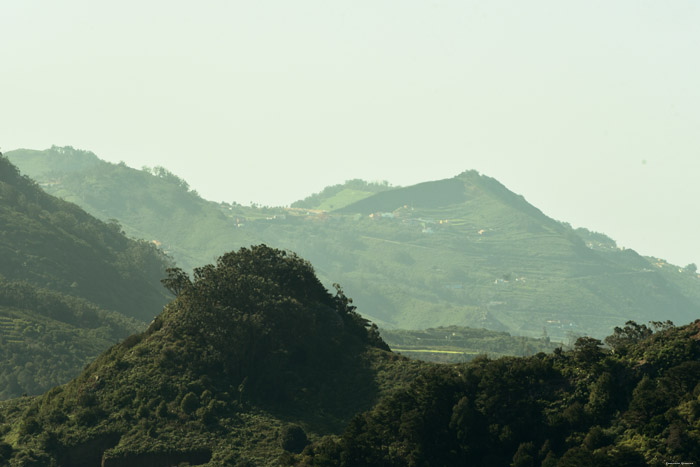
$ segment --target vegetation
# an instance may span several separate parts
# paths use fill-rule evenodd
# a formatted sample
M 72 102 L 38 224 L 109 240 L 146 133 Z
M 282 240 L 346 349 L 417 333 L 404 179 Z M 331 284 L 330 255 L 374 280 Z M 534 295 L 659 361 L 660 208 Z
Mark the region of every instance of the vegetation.
M 408 387 L 385 398 L 371 410 L 354 418 L 341 437 L 321 438 L 298 455 L 287 456 L 287 465 L 306 466 L 506 465 L 521 466 L 636 466 L 691 462 L 700 457 L 700 320 L 677 329 L 668 323 L 658 323 L 658 331 L 630 322 L 623 328 L 617 328 L 608 341 L 615 343 L 615 353 L 603 348 L 600 340 L 580 337 L 572 351 L 537 355 L 526 358 L 477 359 L 468 364 L 433 367 L 424 372 Z
M 291 207 L 318 210 L 330 211 L 337 210 L 361 200 L 379 192 L 390 190 L 391 188 L 388 182 L 384 181 L 380 183 L 372 183 L 359 179 L 353 179 L 341 184 L 330 186 L 318 193 L 313 194 L 303 200 L 292 203 Z
M 100 309 L 87 301 L 35 286 L 25 282 L 10 282 L 0 279 L 0 363 L 0 400 L 27 394 L 31 395 L 40 394 L 77 376 L 81 370 L 105 349 L 115 342 L 143 329 L 145 324 L 118 313 Z
M 143 241 L 133 241 L 125 237 L 118 222 L 105 223 L 96 219 L 75 205 L 46 194 L 30 179 L 22 175 L 5 157 L 0 156 L 0 253 L 0 273 L 9 279 L 22 280 L 70 295 L 86 298 L 101 307 L 143 320 L 151 319 L 167 300 L 158 283 L 169 261 L 153 244 Z
M 493 179 L 468 171 L 454 178 L 399 188 L 357 181 L 331 187 L 285 209 L 203 201 L 182 180 L 163 169 L 138 170 L 101 161 L 93 154 L 67 148 L 55 148 L 45 151 L 14 151 L 8 155 L 24 170 L 37 178 L 50 192 L 77 203 L 101 219 L 118 218 L 126 232 L 135 237 L 159 242 L 185 272 L 215 259 L 222 251 L 262 242 L 296 252 L 313 262 L 324 285 L 341 282 L 366 317 L 385 329 L 418 329 L 453 325 L 487 329 L 540 338 L 544 327 L 552 340 L 565 341 L 572 335 L 591 335 L 602 338 L 631 318 L 642 323 L 661 318 L 681 322 L 692 321 L 700 309 L 700 281 L 692 266 L 682 268 L 620 248 L 607 236 L 552 220 Z
M 178 295 L 143 333 L 131 336 L 102 354 L 78 378 L 39 397 L 26 397 L 5 402 L 0 408 L 0 454 L 7 465 L 188 465 L 389 466 L 475 465 L 558 466 L 656 465 L 669 462 L 687 462 L 700 456 L 700 320 L 680 328 L 667 321 L 644 325 L 629 321 L 603 341 L 588 336 L 577 339 L 571 350 L 492 360 L 483 355 L 467 363 L 447 365 L 416 362 L 391 353 L 373 325 L 362 318 L 339 286 L 333 295 L 322 286 L 309 263 L 290 253 L 261 245 L 222 255 L 215 264 L 195 269 L 192 279 L 173 268 L 163 282 L 167 286 L 179 285 Z
M 83 367 L 111 344 L 145 327 L 144 321 L 150 321 L 168 300 L 159 283 L 170 260 L 151 243 L 126 239 L 117 222 L 107 224 L 96 219 L 74 205 L 46 194 L 31 180 L 24 176 L 4 157 L 0 155 L 0 399 L 26 394 L 39 394 L 78 375 Z
M 491 358 L 497 358 L 503 356 L 527 356 L 542 352 L 552 352 L 564 344 L 551 341 L 547 335 L 540 338 L 515 337 L 506 332 L 477 329 L 454 326 L 448 326 L 417 331 L 413 330 L 393 330 L 381 329 L 381 336 L 394 352 L 416 359 L 444 363 L 456 363 L 469 361 L 480 355 L 487 355 Z
M 370 408 L 382 395 L 414 378 L 424 364 L 390 354 L 374 327 L 361 317 L 339 287 L 331 294 L 319 283 L 309 263 L 291 254 L 262 245 L 223 255 L 215 264 L 196 269 L 194 277 L 144 333 L 131 336 L 104 353 L 76 379 L 39 397 L 9 401 L 0 410 L 0 440 L 10 447 L 10 465 L 157 465 L 161 462 L 224 465 L 267 465 L 285 453 L 300 452 L 309 441 L 330 433 L 339 433 L 354 415 Z

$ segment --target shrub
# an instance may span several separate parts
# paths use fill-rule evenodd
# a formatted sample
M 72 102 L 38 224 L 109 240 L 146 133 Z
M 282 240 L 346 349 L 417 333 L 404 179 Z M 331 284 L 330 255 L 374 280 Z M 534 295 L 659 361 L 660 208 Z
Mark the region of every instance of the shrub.
M 306 434 L 302 428 L 298 425 L 288 425 L 283 428 L 280 434 L 280 442 L 281 446 L 284 450 L 296 453 L 300 453 L 308 444 L 308 440 Z

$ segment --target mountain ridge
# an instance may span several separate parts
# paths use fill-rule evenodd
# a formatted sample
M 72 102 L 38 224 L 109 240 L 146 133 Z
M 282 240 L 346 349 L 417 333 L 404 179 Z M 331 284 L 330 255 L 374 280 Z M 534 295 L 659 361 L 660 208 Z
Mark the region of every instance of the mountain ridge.
M 306 199 L 319 204 L 304 208 L 247 207 L 236 203 L 215 203 L 203 200 L 182 180 L 163 169 L 158 172 L 131 169 L 121 165 L 101 162 L 99 167 L 77 171 L 46 189 L 92 207 L 102 219 L 117 217 L 128 233 L 160 242 L 186 270 L 214 259 L 220 252 L 260 242 L 297 252 L 312 261 L 327 288 L 335 280 L 343 283 L 364 314 L 382 327 L 415 329 L 453 325 L 483 327 L 537 338 L 545 331 L 555 339 L 566 340 L 570 333 L 606 336 L 613 327 L 631 319 L 643 322 L 663 317 L 678 322 L 688 321 L 700 311 L 700 279 L 654 257 L 643 258 L 631 250 L 622 251 L 601 236 L 554 220 L 492 178 L 470 170 L 449 179 L 404 187 L 378 186 L 379 192 L 341 193 L 360 183 L 337 186 L 324 195 Z M 44 152 L 43 159 L 33 152 L 27 168 L 54 157 L 52 150 Z M 9 155 L 21 165 L 25 153 L 15 152 Z M 426 195 L 416 205 L 415 193 Z M 326 203 L 331 210 L 317 210 Z

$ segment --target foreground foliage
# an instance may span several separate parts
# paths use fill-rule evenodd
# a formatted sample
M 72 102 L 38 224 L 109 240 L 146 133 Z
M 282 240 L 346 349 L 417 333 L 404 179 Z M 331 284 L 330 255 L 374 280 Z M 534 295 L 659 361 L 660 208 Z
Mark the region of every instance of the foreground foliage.
M 287 463 L 299 466 L 432 466 L 436 465 L 593 466 L 630 466 L 657 465 L 669 462 L 691 462 L 700 457 L 700 320 L 690 325 L 674 328 L 668 323 L 657 323 L 658 332 L 630 321 L 607 340 L 615 344 L 615 353 L 603 349 L 600 340 L 580 337 L 572 351 L 538 355 L 526 358 L 477 359 L 468 364 L 434 367 L 424 372 L 407 388 L 384 399 L 371 410 L 353 419 L 341 438 L 323 439 L 306 448 L 300 456 L 288 456 Z

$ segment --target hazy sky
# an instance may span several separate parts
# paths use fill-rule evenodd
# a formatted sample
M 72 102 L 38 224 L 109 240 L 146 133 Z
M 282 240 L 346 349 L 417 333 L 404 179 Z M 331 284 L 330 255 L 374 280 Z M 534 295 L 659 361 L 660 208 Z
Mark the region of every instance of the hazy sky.
M 44 149 L 56 144 L 91 150 L 104 159 L 136 167 L 162 165 L 184 178 L 207 199 L 284 205 L 347 179 L 387 180 L 396 186 L 449 177 L 471 168 L 496 178 L 554 218 L 609 234 L 621 245 L 683 265 L 700 261 L 700 184 L 700 1 L 683 1 L 467 1 L 360 0 L 348 1 L 187 1 L 3 0 L 0 4 L 0 148 L 4 151 L 20 148 Z

